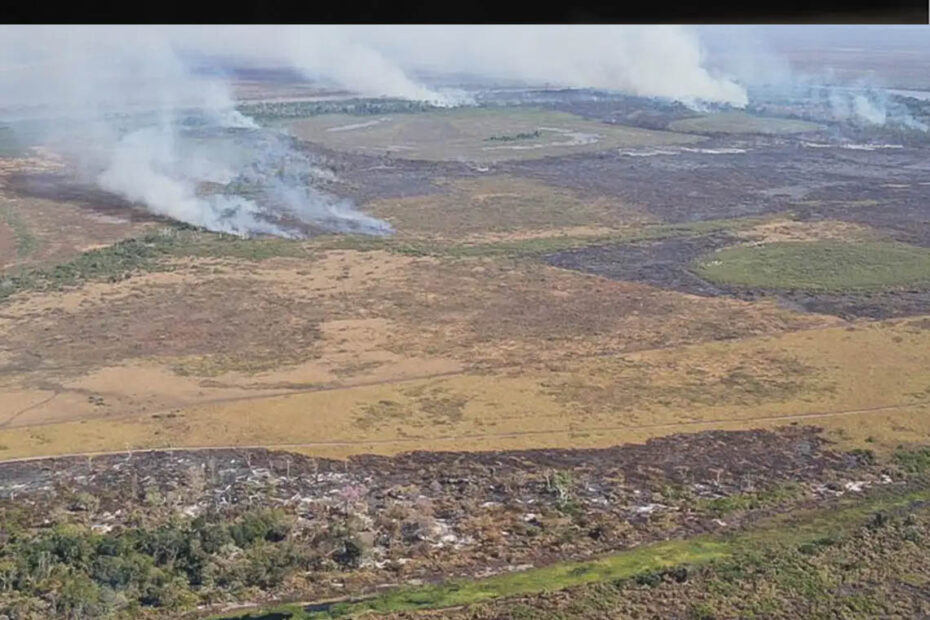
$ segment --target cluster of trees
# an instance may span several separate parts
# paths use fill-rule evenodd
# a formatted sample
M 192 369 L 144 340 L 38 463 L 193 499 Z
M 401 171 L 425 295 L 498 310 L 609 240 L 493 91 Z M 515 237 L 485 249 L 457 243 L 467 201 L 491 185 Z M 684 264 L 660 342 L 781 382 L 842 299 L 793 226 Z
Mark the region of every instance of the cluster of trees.
M 152 527 L 128 527 L 106 533 L 96 532 L 85 525 L 65 524 L 35 531 L 6 516 L 0 526 L 0 614 L 12 618 L 97 618 L 138 617 L 148 612 L 157 617 L 191 608 L 198 604 L 241 598 L 280 587 L 297 571 L 349 568 L 357 564 L 361 554 L 359 545 L 338 522 L 328 531 L 296 533 L 294 517 L 280 510 L 255 509 L 232 519 L 214 515 L 182 520 L 178 518 Z
M 242 113 L 260 120 L 272 120 L 277 119 L 300 118 L 324 114 L 338 113 L 362 116 L 395 113 L 406 113 L 421 112 L 431 110 L 434 106 L 426 102 L 384 98 L 386 99 L 361 99 L 291 102 L 262 102 L 242 105 L 237 108 Z
M 487 141 L 512 141 L 530 139 L 534 139 L 540 137 L 541 133 L 538 129 L 532 132 L 518 133 L 514 135 L 497 135 L 487 138 Z

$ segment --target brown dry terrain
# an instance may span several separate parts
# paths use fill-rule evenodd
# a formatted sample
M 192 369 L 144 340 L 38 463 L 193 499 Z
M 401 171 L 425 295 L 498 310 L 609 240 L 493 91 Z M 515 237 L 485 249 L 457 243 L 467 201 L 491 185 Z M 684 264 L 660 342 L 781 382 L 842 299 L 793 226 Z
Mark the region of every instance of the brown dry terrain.
M 694 296 L 632 276 L 608 279 L 546 265 L 532 252 L 596 243 L 635 236 L 655 221 L 646 208 L 513 176 L 488 176 L 467 180 L 435 179 L 437 192 L 428 196 L 377 200 L 369 208 L 398 227 L 398 241 L 386 245 L 333 250 L 329 239 L 274 243 L 258 253 L 219 239 L 194 249 L 185 244 L 150 268 L 62 289 L 21 291 L 5 300 L 0 315 L 3 412 L 2 453 L 11 456 L 74 451 L 67 438 L 79 432 L 84 450 L 95 451 L 166 445 L 299 444 L 329 454 L 404 450 L 414 442 L 465 441 L 476 447 L 547 445 L 600 445 L 652 436 L 699 423 L 732 428 L 742 419 L 763 418 L 759 424 L 824 413 L 831 427 L 855 427 L 874 408 L 907 417 L 923 405 L 914 395 L 925 389 L 922 354 L 908 357 L 898 344 L 922 334 L 893 323 L 847 332 L 841 319 L 778 306 L 776 301 Z M 38 239 L 31 262 L 61 261 L 100 238 L 105 225 L 114 240 L 160 224 L 150 222 L 100 223 L 100 210 L 86 204 L 89 192 L 74 190 L 85 202 L 57 202 L 28 196 L 42 192 L 45 168 L 23 160 L 5 199 L 22 216 L 19 235 Z M 858 223 L 773 217 L 758 222 L 721 222 L 727 244 L 870 239 L 881 234 Z M 853 346 L 892 347 L 893 371 L 875 374 L 875 356 L 863 359 L 828 348 L 834 333 Z M 673 249 L 704 237 L 686 227 L 655 232 Z M 912 426 L 898 423 L 890 437 L 913 438 Z M 891 387 L 892 380 L 907 383 L 906 393 Z M 83 216 L 84 227 L 68 223 Z
M 565 234 L 571 236 L 594 236 L 618 229 L 623 229 L 650 221 L 648 214 L 617 201 L 604 198 L 586 198 L 573 191 L 551 186 L 527 179 L 504 176 L 486 176 L 470 179 L 439 180 L 435 182 L 442 191 L 434 195 L 375 201 L 369 207 L 372 213 L 392 223 L 402 235 L 417 237 L 427 236 L 471 241 L 517 239 Z
M 333 184 L 397 230 L 389 239 L 323 235 L 300 240 L 240 239 L 179 226 L 80 182 L 48 151 L 0 159 L 0 461 L 5 517 L 22 501 L 99 543 L 111 529 L 142 538 L 175 526 L 185 537 L 208 521 L 235 534 L 235 546 L 183 569 L 146 544 L 137 549 L 177 582 L 152 581 L 167 599 L 155 604 L 141 590 L 134 594 L 146 612 L 185 611 L 201 604 L 259 603 L 267 596 L 314 600 L 463 576 L 476 579 L 511 567 L 558 570 L 562 563 L 669 539 L 685 545 L 696 535 L 752 530 L 757 520 L 888 485 L 903 493 L 920 487 L 930 429 L 930 275 L 921 272 L 930 233 L 925 216 L 926 148 L 917 140 L 886 150 L 811 147 L 807 141 L 834 139 L 808 124 L 739 116 L 739 131 L 725 136 L 726 114 L 683 126 L 715 135 L 706 139 L 665 131 L 667 123 L 690 115 L 658 105 L 635 126 L 620 125 L 605 102 L 588 102 L 574 115 L 540 108 L 392 114 L 397 124 L 363 116 L 321 115 L 295 121 L 307 150 L 323 152 L 339 177 Z M 699 272 L 719 252 L 775 249 L 789 260 L 813 249 L 839 258 L 787 275 L 827 286 L 727 285 Z M 842 282 L 844 256 L 854 255 L 862 272 L 896 275 L 881 252 L 912 257 L 913 279 L 864 290 Z M 251 512 L 275 506 L 289 513 L 259 542 L 240 536 Z M 463 617 L 508 617 L 513 601 L 462 610 Z M 520 610 L 548 604 L 535 590 L 518 590 Z M 37 539 L 64 533 L 26 519 L 21 525 Z M 46 614 L 57 608 L 37 588 L 28 603 Z M 407 613 L 412 607 L 393 604 L 372 610 Z M 781 276 L 789 271 L 777 263 L 759 271 Z M 302 88 L 289 86 L 273 96 L 297 96 Z M 731 611 L 730 598 L 713 604 Z

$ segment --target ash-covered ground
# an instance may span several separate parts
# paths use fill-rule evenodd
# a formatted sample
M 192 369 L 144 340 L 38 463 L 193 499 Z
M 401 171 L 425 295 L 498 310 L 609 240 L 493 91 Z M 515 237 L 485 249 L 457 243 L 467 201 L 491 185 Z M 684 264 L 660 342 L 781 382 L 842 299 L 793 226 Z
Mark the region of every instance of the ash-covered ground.
M 604 449 L 461 453 L 413 452 L 392 457 L 358 456 L 344 462 L 264 450 L 154 451 L 95 457 L 72 457 L 0 464 L 0 509 L 11 514 L 27 510 L 27 527 L 46 528 L 60 522 L 79 521 L 98 533 L 116 535 L 129 529 L 201 519 L 225 521 L 273 507 L 296 519 L 286 539 L 312 541 L 313 557 L 306 558 L 312 579 L 303 586 L 302 595 L 333 596 L 348 586 L 356 593 L 382 583 L 418 582 L 457 574 L 476 576 L 633 546 L 664 538 L 738 529 L 763 515 L 903 481 L 899 472 L 875 465 L 867 454 L 835 452 L 813 427 L 788 427 L 775 431 L 710 432 L 664 437 L 647 443 Z M 737 512 L 719 510 L 730 498 L 747 504 Z M 346 540 L 357 555 L 345 558 Z

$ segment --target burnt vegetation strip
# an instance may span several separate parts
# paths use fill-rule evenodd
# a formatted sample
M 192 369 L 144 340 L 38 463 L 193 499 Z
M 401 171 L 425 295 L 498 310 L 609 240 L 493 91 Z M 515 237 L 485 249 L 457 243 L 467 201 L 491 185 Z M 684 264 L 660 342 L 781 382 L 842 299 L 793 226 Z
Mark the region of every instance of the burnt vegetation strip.
M 486 138 L 486 141 L 495 141 L 506 142 L 524 140 L 529 140 L 538 138 L 542 135 L 540 130 L 535 130 L 532 132 L 524 132 L 511 135 L 494 135 Z
M 545 588 L 432 613 L 431 617 L 477 620 L 500 618 L 546 619 L 553 618 L 630 617 L 720 618 L 729 617 L 925 617 L 930 609 L 930 599 L 926 594 L 930 536 L 930 514 L 925 493 L 902 496 L 899 501 L 875 499 L 833 513 L 821 526 L 798 519 L 789 527 L 800 528 L 791 532 L 785 524 L 721 541 L 723 550 L 714 558 L 698 545 L 681 549 L 679 566 L 657 562 L 635 574 L 602 574 L 598 580 L 566 579 L 567 589 Z M 292 619 L 327 617 L 311 609 L 291 607 L 277 611 Z M 394 612 L 378 615 L 383 618 L 411 618 L 419 616 L 396 605 Z M 363 609 L 373 603 L 359 603 L 353 607 Z M 581 575 L 584 564 L 573 569 Z
M 896 494 L 883 493 L 857 501 L 835 502 L 832 506 L 769 519 L 751 530 L 724 536 L 707 536 L 661 542 L 584 562 L 569 562 L 476 580 L 459 580 L 431 586 L 400 589 L 366 599 L 313 605 L 287 605 L 260 612 L 219 616 L 223 620 L 283 617 L 292 619 L 335 618 L 360 615 L 395 618 L 417 617 L 416 611 L 453 608 L 442 617 L 467 618 L 523 618 L 588 617 L 596 611 L 623 611 L 649 614 L 648 601 L 656 605 L 663 595 L 673 594 L 676 588 L 689 589 L 685 597 L 674 602 L 685 617 L 709 618 L 739 610 L 760 613 L 788 612 L 792 610 L 823 613 L 838 609 L 878 612 L 889 607 L 881 598 L 845 601 L 844 588 L 869 587 L 861 563 L 853 560 L 864 544 L 872 556 L 881 554 L 888 563 L 903 544 L 912 543 L 905 555 L 910 569 L 926 569 L 926 551 L 930 538 L 929 490 L 922 490 Z M 777 602 L 758 595 L 760 582 L 785 593 L 784 601 Z M 926 609 L 927 601 L 912 594 L 895 605 L 898 609 L 915 603 Z M 573 613 L 553 613 L 553 604 L 567 606 Z M 883 576 L 897 577 L 894 570 L 886 568 Z
M 869 452 L 834 452 L 814 427 L 790 427 L 777 431 L 710 432 L 653 439 L 645 444 L 602 449 L 464 453 L 413 452 L 392 457 L 366 455 L 339 461 L 261 450 L 166 451 L 84 458 L 79 457 L 0 463 L 0 580 L 0 612 L 12 617 L 110 618 L 194 614 L 198 605 L 224 606 L 264 598 L 283 600 L 320 600 L 377 593 L 380 587 L 455 578 L 467 579 L 423 591 L 400 590 L 392 601 L 423 601 L 422 606 L 539 590 L 537 586 L 556 578 L 567 585 L 654 568 L 655 549 L 668 549 L 662 565 L 696 561 L 684 552 L 715 555 L 715 536 L 780 514 L 881 488 L 904 490 L 923 481 L 930 460 L 920 453 L 902 453 L 894 462 L 882 463 Z M 615 563 L 560 564 L 656 543 L 652 553 L 619 557 Z M 504 572 L 511 566 L 550 567 L 499 581 L 470 584 L 475 575 Z

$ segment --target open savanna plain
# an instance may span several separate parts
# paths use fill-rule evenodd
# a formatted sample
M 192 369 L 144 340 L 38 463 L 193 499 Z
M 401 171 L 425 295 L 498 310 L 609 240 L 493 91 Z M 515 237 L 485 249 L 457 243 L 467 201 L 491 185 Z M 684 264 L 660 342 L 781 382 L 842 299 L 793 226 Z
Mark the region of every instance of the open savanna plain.
M 924 147 L 868 151 L 803 145 L 833 139 L 820 124 L 736 114 L 648 113 L 646 127 L 566 111 L 571 105 L 420 111 L 355 102 L 326 114 L 284 103 L 261 108 L 335 169 L 333 185 L 395 229 L 391 236 L 320 235 L 304 239 L 237 238 L 165 221 L 69 178 L 65 164 L 43 150 L 0 157 L 0 507 L 17 535 L 0 554 L 0 575 L 25 595 L 0 595 L 0 609 L 12 617 L 234 617 L 334 617 L 363 613 L 407 618 L 438 607 L 453 618 L 542 617 L 552 605 L 565 617 L 660 617 L 660 597 L 674 601 L 675 617 L 777 616 L 846 609 L 851 616 L 919 610 L 930 452 L 930 234 L 923 212 Z M 57 553 L 64 540 L 85 554 L 58 575 L 68 595 L 54 598 L 31 548 Z M 858 544 L 872 535 L 869 554 L 891 564 L 895 545 L 908 545 L 899 571 L 843 572 Z M 767 563 L 784 567 L 801 587 L 764 570 Z M 249 610 L 282 601 L 295 603 L 266 616 Z M 19 508 L 52 515 L 44 526 Z M 816 608 L 815 594 L 829 595 L 832 607 Z

